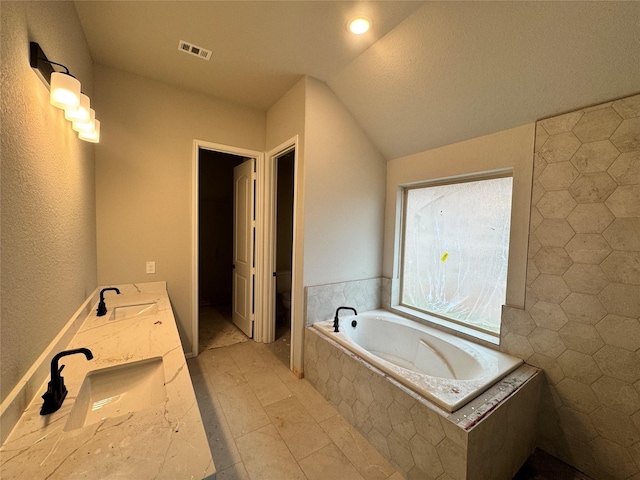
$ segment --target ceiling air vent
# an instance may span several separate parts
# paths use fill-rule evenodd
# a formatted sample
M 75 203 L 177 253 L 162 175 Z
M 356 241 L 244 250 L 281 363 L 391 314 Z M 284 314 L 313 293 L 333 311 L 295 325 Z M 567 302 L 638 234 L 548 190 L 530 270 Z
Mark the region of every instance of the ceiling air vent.
M 206 60 L 210 60 L 212 53 L 212 51 L 202 48 L 185 41 L 181 40 L 179 42 L 178 49 L 183 52 L 185 52 L 198 57 Z

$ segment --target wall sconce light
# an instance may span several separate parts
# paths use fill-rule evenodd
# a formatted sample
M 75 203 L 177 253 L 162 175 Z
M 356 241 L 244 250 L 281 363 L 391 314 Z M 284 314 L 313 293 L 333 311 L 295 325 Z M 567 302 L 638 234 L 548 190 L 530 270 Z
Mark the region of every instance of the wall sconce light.
M 81 93 L 81 84 L 75 77 L 70 74 L 68 68 L 61 64 L 49 61 L 37 42 L 30 42 L 30 66 L 35 69 L 41 79 L 50 89 L 50 103 L 56 107 L 65 110 L 65 118 L 71 122 L 73 130 L 78 132 L 78 137 L 82 140 L 98 144 L 100 135 L 100 122 L 95 119 L 95 111 L 90 108 L 90 100 L 88 96 Z M 64 68 L 65 72 L 59 72 L 54 69 L 53 65 Z

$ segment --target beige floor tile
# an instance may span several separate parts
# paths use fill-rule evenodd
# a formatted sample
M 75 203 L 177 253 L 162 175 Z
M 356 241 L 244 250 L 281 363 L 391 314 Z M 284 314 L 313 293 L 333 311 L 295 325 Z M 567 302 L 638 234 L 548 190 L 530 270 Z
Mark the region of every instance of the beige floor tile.
M 332 443 L 330 439 L 302 405 L 296 397 L 292 397 L 273 404 L 265 408 L 267 413 L 296 460 L 299 460 L 318 450 L 327 444 Z
M 248 384 L 242 384 L 235 386 L 226 388 L 224 391 L 220 392 L 218 396 L 223 412 L 234 438 L 236 438 L 247 433 L 269 424 L 270 420 L 260 403 Z
M 263 367 L 264 366 L 264 362 L 258 350 L 260 344 L 255 342 L 246 342 L 226 347 L 231 355 L 231 356 L 242 373 L 249 373 Z
M 273 425 L 270 424 L 238 438 L 237 443 L 246 470 L 252 480 L 306 480 L 305 476 L 282 439 Z
M 216 474 L 216 480 L 251 480 L 242 462 L 241 462 L 223 470 L 218 470 Z
M 365 480 L 349 461 L 335 445 L 332 443 L 303 459 L 299 463 L 304 473 L 309 480 L 325 480 L 329 479 L 350 480 Z
M 201 413 L 212 456 L 217 469 L 225 469 L 241 461 L 240 455 L 231 430 L 222 414 L 222 409 L 218 407 L 218 409 L 208 413 Z
M 320 425 L 327 433 L 331 439 L 356 468 L 363 477 L 368 480 L 384 480 L 394 473 L 395 469 L 391 465 L 361 434 L 340 415 L 336 415 L 320 423 Z
M 218 394 L 227 388 L 236 386 L 247 383 L 244 376 L 230 354 L 222 352 L 211 355 L 203 354 L 203 362 L 207 372 L 207 376 L 215 390 Z M 225 350 L 223 349 L 215 349 L 218 350 Z
M 244 374 L 245 379 L 262 405 L 266 406 L 292 396 L 291 392 L 278 376 L 266 367 L 249 373 Z
M 316 421 L 320 422 L 338 414 L 338 411 L 305 379 L 301 379 L 294 382 L 288 383 L 287 386 L 289 389 L 299 400 L 305 407 Z

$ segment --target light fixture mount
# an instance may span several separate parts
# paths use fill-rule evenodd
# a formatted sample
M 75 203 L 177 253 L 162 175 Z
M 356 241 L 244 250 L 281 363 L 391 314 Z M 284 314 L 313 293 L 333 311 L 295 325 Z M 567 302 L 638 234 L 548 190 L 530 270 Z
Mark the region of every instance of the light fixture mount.
M 35 69 L 40 79 L 49 87 L 51 80 L 51 76 L 55 71 L 51 63 L 48 59 L 37 42 L 30 42 L 30 66 Z

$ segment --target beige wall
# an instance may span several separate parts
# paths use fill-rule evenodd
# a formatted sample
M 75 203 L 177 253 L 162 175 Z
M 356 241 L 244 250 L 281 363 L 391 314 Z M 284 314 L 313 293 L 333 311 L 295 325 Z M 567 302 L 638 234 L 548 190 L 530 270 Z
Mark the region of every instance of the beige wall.
M 639 478 L 640 472 L 640 273 L 640 95 L 537 122 L 529 254 L 525 310 L 506 309 L 504 313 L 501 348 L 545 370 L 548 387 L 543 395 L 539 426 L 541 447 L 597 479 Z
M 267 116 L 266 134 L 267 138 L 267 152 L 279 147 L 284 143 L 297 137 L 297 145 L 294 176 L 294 235 L 292 281 L 292 341 L 291 364 L 295 372 L 302 372 L 303 370 L 304 308 L 303 284 L 304 260 L 304 200 L 305 140 L 305 102 L 308 78 L 304 77 L 300 81 L 269 109 Z
M 38 42 L 49 59 L 66 65 L 81 82 L 83 90 L 93 99 L 93 77 L 91 57 L 72 2 L 10 2 L 2 1 L 1 6 L 1 170 L 1 328 L 0 332 L 1 398 L 5 398 L 96 286 L 96 263 L 94 169 L 94 146 L 79 140 L 60 110 L 50 105 L 48 89 L 29 66 L 29 40 Z
M 96 150 L 96 209 L 97 221 L 98 281 L 100 285 L 149 281 L 166 280 L 185 352 L 189 353 L 192 348 L 191 328 L 193 291 L 192 278 L 193 259 L 192 254 L 192 183 L 193 139 L 261 151 L 265 148 L 265 114 L 253 109 L 232 105 L 201 94 L 185 91 L 162 83 L 101 66 L 96 66 L 96 107 L 101 113 L 101 141 Z M 156 261 L 156 274 L 145 274 L 145 261 Z
M 304 330 L 304 287 L 321 284 L 379 277 L 382 246 L 381 238 L 383 225 L 385 161 L 353 118 L 325 83 L 306 76 L 269 110 L 267 117 L 267 147 L 271 149 L 298 135 L 295 229 L 296 233 L 293 295 L 293 336 L 294 340 L 293 363 L 295 369 L 302 371 L 302 350 Z
M 305 125 L 305 218 L 304 285 L 308 286 L 373 278 L 381 276 L 382 239 L 384 216 L 384 190 L 386 170 L 386 162 L 355 120 L 326 84 L 310 78 L 307 85 Z
M 529 215 L 533 158 L 534 123 L 439 148 L 392 160 L 387 163 L 385 224 L 384 241 L 383 275 L 392 279 L 398 275 L 394 270 L 394 261 L 399 240 L 396 236 L 396 223 L 399 217 L 398 186 L 430 180 L 506 168 L 513 168 L 513 194 L 507 294 L 507 304 L 523 307 L 524 301 Z

